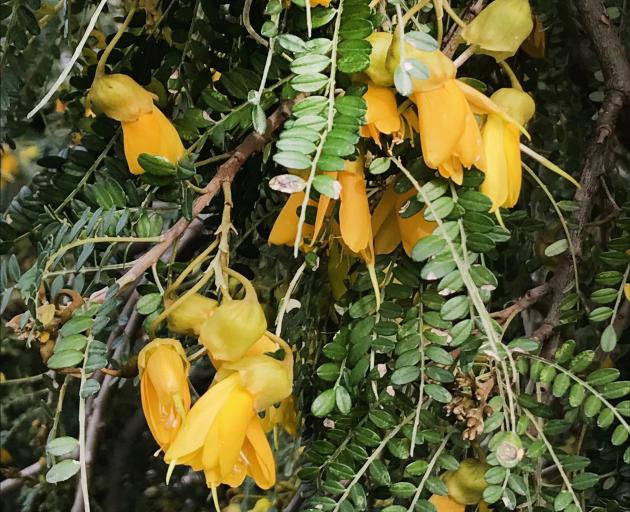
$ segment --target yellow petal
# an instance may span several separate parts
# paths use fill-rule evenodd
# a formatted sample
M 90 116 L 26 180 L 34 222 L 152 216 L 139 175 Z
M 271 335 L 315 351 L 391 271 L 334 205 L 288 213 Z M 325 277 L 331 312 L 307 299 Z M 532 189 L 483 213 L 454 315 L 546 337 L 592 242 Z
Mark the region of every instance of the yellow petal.
M 304 192 L 298 192 L 290 195 L 275 221 L 268 239 L 268 243 L 276 245 L 293 245 L 296 235 L 297 237 L 298 211 L 304 199 Z
M 321 194 L 318 200 L 317 210 L 315 224 L 313 228 L 312 240 L 310 246 L 314 245 L 323 225 L 324 221 L 329 213 L 329 207 L 331 202 L 331 198 L 323 194 Z M 325 173 L 333 179 L 337 179 L 337 172 Z
M 630 301 L 630 284 L 625 284 L 624 287 L 624 293 L 626 300 Z
M 435 169 L 443 162 L 452 156 L 455 147 L 465 129 L 466 114 L 468 110 L 464 96 L 457 87 L 455 81 L 449 80 L 441 87 L 428 92 L 414 93 L 413 98 L 419 109 L 419 127 L 423 158 L 428 166 Z
M 391 33 L 383 32 L 374 32 L 366 38 L 372 47 L 369 67 L 364 71 L 373 83 L 380 86 L 393 86 L 393 74 L 387 67 L 386 62 L 389 48 L 393 37 Z
M 454 149 L 454 155 L 458 157 L 461 163 L 464 167 L 469 168 L 477 163 L 482 159 L 483 147 L 481 133 L 470 107 L 466 103 L 465 123 L 465 127 L 463 132 Z
M 461 31 L 461 37 L 469 44 L 479 47 L 478 52 L 494 56 L 498 62 L 514 55 L 522 43 L 532 31 L 533 23 L 529 0 L 495 0 L 482 10 L 480 14 L 474 18 L 472 22 Z
M 438 170 L 441 176 L 445 178 L 450 179 L 456 184 L 461 185 L 463 181 L 463 167 L 459 158 L 455 157 L 451 157 L 443 162 L 439 165 Z
M 205 320 L 211 315 L 218 305 L 217 301 L 197 293 L 194 293 L 186 298 L 186 300 L 174 309 L 167 317 L 169 330 L 174 333 L 188 335 L 194 335 L 198 336 L 200 327 Z M 165 307 L 168 307 L 174 300 L 170 299 L 165 301 Z
M 158 108 L 154 106 L 152 111 L 140 115 L 136 121 L 122 122 L 125 155 L 130 172 L 134 174 L 142 174 L 144 171 L 137 161 L 138 156 L 142 153 L 163 157 L 175 165 L 184 154 L 185 150 L 176 129 Z
M 262 428 L 259 417 L 254 417 L 250 423 L 247 430 L 246 441 L 243 446 L 243 452 L 249 464 L 248 473 L 252 476 L 259 488 L 268 489 L 274 485 L 276 480 L 275 463 L 269 443 Z
M 368 89 L 363 97 L 367 103 L 366 124 L 374 124 L 380 133 L 390 134 L 400 129 L 400 119 L 398 114 L 395 94 L 393 90 L 387 87 L 380 87 L 372 84 L 368 84 Z
M 359 157 L 355 162 L 347 162 L 345 171 L 339 173 L 338 179 L 341 185 L 340 199 L 341 203 L 339 214 L 341 234 L 344 242 L 353 252 L 358 253 L 367 249 L 370 245 L 372 240 L 371 219 L 363 171 L 363 158 Z
M 483 141 L 485 153 L 485 178 L 479 190 L 492 200 L 492 205 L 491 212 L 496 211 L 499 207 L 504 205 L 508 197 L 508 172 L 504 139 L 505 123 L 501 118 L 493 114 L 489 114 L 483 129 Z
M 507 125 L 504 132 L 504 145 L 508 179 L 508 191 L 506 200 L 504 206 L 510 208 L 514 206 L 518 201 L 520 193 L 522 178 L 522 167 L 520 147 L 520 134 L 515 126 Z

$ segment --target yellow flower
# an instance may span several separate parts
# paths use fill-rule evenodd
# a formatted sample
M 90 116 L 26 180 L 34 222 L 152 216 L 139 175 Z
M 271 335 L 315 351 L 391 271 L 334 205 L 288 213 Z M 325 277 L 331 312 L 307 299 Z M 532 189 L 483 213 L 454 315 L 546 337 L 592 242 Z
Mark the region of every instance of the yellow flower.
M 8 146 L 4 145 L 0 145 L 0 187 L 4 187 L 7 183 L 11 183 L 15 180 L 15 176 L 18 174 L 19 170 L 18 160 Z
M 255 290 L 250 282 L 242 276 L 237 277 L 245 288 L 245 297 L 240 300 L 227 299 L 218 306 L 200 328 L 199 340 L 206 348 L 213 359 L 223 361 L 235 361 L 241 358 L 256 342 L 265 332 L 267 325 L 264 311 L 259 303 Z
M 344 243 L 352 252 L 360 255 L 368 265 L 372 265 L 374 261 L 374 254 L 370 212 L 364 176 L 364 158 L 360 156 L 354 161 L 346 161 L 345 168 L 338 176 L 339 183 L 341 184 L 339 218 L 339 222 L 341 237 Z
M 247 512 L 267 512 L 272 506 L 272 504 L 270 500 L 266 498 L 261 498 L 256 501 L 256 502 L 253 508 L 252 508 Z
M 186 298 L 184 302 L 175 308 L 167 317 L 169 330 L 174 333 L 178 334 L 199 336 L 201 326 L 212 314 L 218 305 L 217 301 L 197 293 L 195 293 Z M 174 299 L 165 299 L 165 307 L 168 308 L 174 301 Z
M 444 496 L 432 495 L 429 501 L 437 508 L 438 512 L 464 512 L 466 505 L 479 505 L 479 510 L 488 511 L 487 505 L 482 499 L 482 495 L 488 484 L 483 476 L 489 467 L 487 464 L 476 459 L 469 458 L 461 461 L 457 470 L 445 472 L 441 477 L 448 490 L 448 496 Z
M 630 284 L 625 284 L 624 287 L 624 295 L 626 299 L 626 300 L 630 301 Z
M 92 107 L 109 117 L 121 122 L 123 131 L 124 150 L 130 173 L 141 175 L 144 171 L 137 161 L 138 156 L 143 153 L 164 157 L 174 165 L 184 155 L 185 150 L 178 134 L 173 125 L 153 103 L 157 97 L 143 88 L 127 75 L 117 74 L 110 74 L 95 78 L 86 101 L 86 115 L 94 116 Z
M 311 7 L 322 6 L 327 8 L 328 6 L 329 8 L 330 2 L 332 0 L 310 0 L 310 3 Z
M 402 217 L 399 212 L 416 192 L 413 188 L 404 194 L 397 194 L 392 183 L 385 191 L 381 199 L 377 205 L 372 216 L 372 229 L 374 233 L 374 250 L 376 255 L 383 254 L 388 254 L 394 251 L 401 242 L 407 255 L 411 256 L 413 248 L 419 240 L 429 236 L 438 224 L 424 220 L 424 208 L 410 217 Z
M 532 31 L 533 25 L 532 14 L 528 0 L 494 0 L 468 25 L 461 31 L 461 36 L 467 43 L 476 47 L 478 52 L 492 56 L 499 62 L 514 55 L 520 46 Z
M 391 89 L 387 87 L 383 87 L 372 84 L 368 84 L 368 89 L 363 97 L 367 104 L 366 123 L 361 129 L 361 136 L 366 137 L 371 137 L 378 146 L 381 147 L 380 134 L 391 134 L 400 130 L 401 126 L 401 121 L 398 113 L 395 92 Z
M 140 376 L 141 400 L 145 417 L 154 438 L 163 450 L 167 450 L 174 440 L 189 409 L 191 401 L 187 378 L 187 373 L 190 365 L 181 344 L 176 340 L 168 338 L 163 339 L 159 338 L 154 340 L 142 349 L 138 357 L 138 365 Z
M 281 425 L 288 434 L 293 437 L 297 437 L 297 416 L 293 396 L 289 395 L 288 397 L 281 401 L 279 407 L 272 406 L 266 409 L 264 418 L 262 418 L 262 424 L 265 432 L 271 431 L 275 425 Z
M 485 179 L 481 186 L 480 190 L 492 200 L 492 206 L 491 211 L 496 211 L 500 207 L 513 207 L 519 199 L 522 177 L 522 172 L 520 148 L 520 134 L 518 126 L 514 125 L 495 113 L 489 113 L 482 131 L 482 135 L 485 154 L 485 165 L 479 166 L 485 173 Z M 520 124 L 525 125 L 534 114 L 535 110 L 535 103 L 529 95 L 522 91 L 510 88 L 503 88 L 494 93 L 491 99 Z
M 241 384 L 239 374 L 234 373 L 223 380 L 213 385 L 201 396 L 188 413 L 178 435 L 165 454 L 164 461 L 172 466 L 179 464 L 189 465 L 195 470 L 204 470 L 207 485 L 212 488 L 215 495 L 217 485 L 224 484 L 239 487 L 248 473 L 260 488 L 267 489 L 275 484 L 275 465 L 272 452 L 254 407 L 254 398 Z

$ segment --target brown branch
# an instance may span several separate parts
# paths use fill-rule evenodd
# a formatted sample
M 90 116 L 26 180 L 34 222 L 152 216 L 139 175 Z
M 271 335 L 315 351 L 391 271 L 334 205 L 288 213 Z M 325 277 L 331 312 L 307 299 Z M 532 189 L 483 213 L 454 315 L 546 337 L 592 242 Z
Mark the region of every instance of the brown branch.
M 501 324 L 507 321 L 511 317 L 527 309 L 544 297 L 551 291 L 550 283 L 546 282 L 529 290 L 513 304 L 502 310 L 496 312 L 491 315 L 497 322 Z
M 577 190 L 574 198 L 579 207 L 573 216 L 574 226 L 571 238 L 575 241 L 576 258 L 581 259 L 583 247 L 583 237 L 592 212 L 593 200 L 600 186 L 600 179 L 614 154 L 614 135 L 618 119 L 623 108 L 630 103 L 630 63 L 623 45 L 600 0 L 573 0 L 580 15 L 583 26 L 590 38 L 599 60 L 604 77 L 606 91 L 604 101 L 598 115 L 593 136 L 587 147 L 580 180 L 581 188 Z M 564 258 L 549 283 L 553 293 L 552 303 L 543 324 L 534 332 L 534 336 L 542 341 L 550 337 L 560 318 L 560 305 L 566 291 L 571 286 L 573 274 L 570 259 Z
M 273 133 L 280 128 L 291 112 L 293 105 L 298 98 L 283 102 L 272 114 L 267 120 L 267 130 L 263 135 L 256 132 L 250 133 L 236 149 L 227 161 L 219 167 L 216 174 L 206 186 L 203 194 L 196 199 L 193 205 L 193 218 L 198 216 L 219 191 L 224 183 L 231 183 L 237 174 L 250 156 L 262 150 L 265 144 L 270 140 Z M 133 266 L 117 281 L 122 290 L 125 286 L 135 281 L 159 259 L 161 255 L 171 247 L 174 242 L 188 230 L 191 222 L 182 218 L 163 234 L 160 242 L 136 260 Z M 90 297 L 90 301 L 101 302 L 107 293 L 107 287 L 96 292 Z
M 3 495 L 19 488 L 26 479 L 31 479 L 40 473 L 45 466 L 45 459 L 42 459 L 19 471 L 16 476 L 3 480 L 0 484 L 0 495 Z
M 445 38 L 442 52 L 450 58 L 452 58 L 461 43 L 459 36 L 461 29 L 457 24 L 453 24 Z M 469 6 L 462 19 L 466 23 L 468 23 L 481 12 L 487 0 L 477 0 Z

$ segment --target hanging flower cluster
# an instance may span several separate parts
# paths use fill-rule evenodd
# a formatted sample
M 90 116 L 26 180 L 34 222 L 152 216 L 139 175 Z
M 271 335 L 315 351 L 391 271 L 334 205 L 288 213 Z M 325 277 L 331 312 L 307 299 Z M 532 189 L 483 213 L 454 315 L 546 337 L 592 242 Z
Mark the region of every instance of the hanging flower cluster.
M 291 396 L 293 376 L 293 357 L 290 347 L 281 339 L 266 331 L 267 325 L 264 313 L 252 284 L 238 273 L 228 270 L 243 286 L 245 293 L 242 299 L 225 298 L 221 303 L 196 293 L 184 297 L 175 304 L 171 298 L 165 300 L 166 307 L 171 309 L 167 316 L 169 329 L 176 334 L 198 336 L 216 370 L 214 378 L 208 390 L 192 405 L 187 379 L 190 364 L 179 341 L 172 339 L 155 339 L 143 348 L 139 355 L 142 406 L 149 428 L 164 454 L 164 460 L 169 466 L 167 481 L 176 465 L 188 465 L 194 470 L 204 472 L 207 484 L 212 490 L 214 498 L 218 504 L 216 489 L 221 483 L 237 488 L 248 475 L 263 489 L 273 487 L 276 478 L 274 458 L 266 434 L 277 423 L 283 424 L 289 433 L 296 433 L 295 416 Z M 266 411 L 265 418 L 258 415 Z

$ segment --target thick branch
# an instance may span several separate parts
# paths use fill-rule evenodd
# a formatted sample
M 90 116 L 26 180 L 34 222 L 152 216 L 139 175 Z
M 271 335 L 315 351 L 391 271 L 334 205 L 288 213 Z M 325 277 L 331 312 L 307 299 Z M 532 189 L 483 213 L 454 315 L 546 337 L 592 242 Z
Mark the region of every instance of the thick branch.
M 527 309 L 544 297 L 551 291 L 550 283 L 546 282 L 529 290 L 513 304 L 502 310 L 492 314 L 493 318 L 499 323 L 503 323 L 513 316 Z
M 263 134 L 253 132 L 247 136 L 232 154 L 230 158 L 219 167 L 216 174 L 204 189 L 204 193 L 197 198 L 193 205 L 193 217 L 197 217 L 210 202 L 221 188 L 222 184 L 226 182 L 231 182 L 250 156 L 262 150 L 265 144 L 270 140 L 273 133 L 280 128 L 291 112 L 295 100 L 290 100 L 282 103 L 267 120 L 267 131 Z M 118 280 L 121 290 L 127 285 L 133 282 L 137 279 L 159 259 L 161 255 L 171 247 L 173 243 L 189 229 L 191 222 L 182 218 L 162 235 L 162 241 L 156 245 L 136 260 L 133 266 Z M 107 291 L 106 288 L 96 292 L 89 298 L 93 301 L 102 301 Z
M 579 207 L 573 216 L 574 226 L 571 239 L 575 241 L 576 258 L 581 258 L 583 248 L 582 244 L 586 225 L 591 216 L 593 199 L 597 194 L 602 176 L 614 153 L 614 134 L 619 116 L 624 107 L 630 103 L 630 65 L 627 55 L 614 26 L 608 17 L 604 6 L 600 0 L 574 0 L 584 28 L 588 34 L 598 57 L 604 77 L 606 90 L 604 101 L 598 115 L 593 136 L 587 147 L 580 181 L 581 187 L 576 193 L 574 198 Z M 553 292 L 553 299 L 548 313 L 542 325 L 535 331 L 534 336 L 542 341 L 550 337 L 560 318 L 560 305 L 566 290 L 571 285 L 572 273 L 570 260 L 564 258 L 550 282 Z

